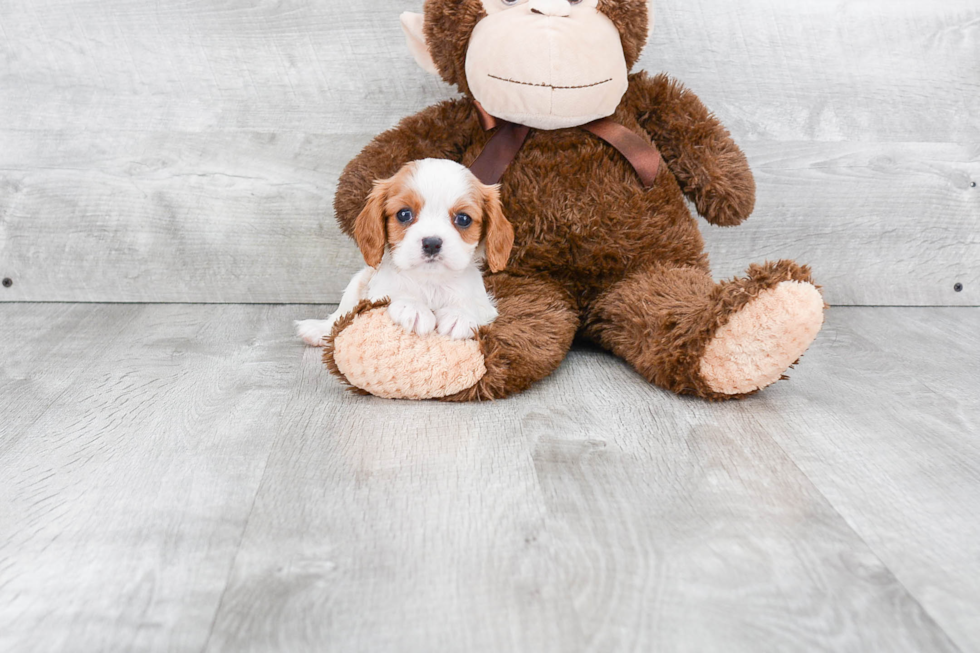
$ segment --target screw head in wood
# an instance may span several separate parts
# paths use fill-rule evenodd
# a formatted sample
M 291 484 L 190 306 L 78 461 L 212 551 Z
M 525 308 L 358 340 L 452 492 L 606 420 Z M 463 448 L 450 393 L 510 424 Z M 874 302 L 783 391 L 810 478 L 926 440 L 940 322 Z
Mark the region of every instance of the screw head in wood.
M 963 291 L 964 287 L 962 283 L 956 283 L 954 286 L 954 291 L 958 293 Z
M 5 278 L 2 280 L 2 284 L 4 288 L 8 288 L 12 287 L 14 281 L 10 278 Z

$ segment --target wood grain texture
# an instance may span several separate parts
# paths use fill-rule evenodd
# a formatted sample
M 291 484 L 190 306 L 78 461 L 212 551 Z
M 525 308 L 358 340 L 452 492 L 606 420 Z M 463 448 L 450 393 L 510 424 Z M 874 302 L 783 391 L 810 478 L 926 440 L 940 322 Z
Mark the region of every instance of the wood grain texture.
M 463 405 L 385 401 L 346 394 L 291 334 L 291 319 L 321 315 L 328 307 L 1 305 L 0 313 L 0 623 L 0 650 L 253 651 L 629 651 L 978 651 L 977 513 L 980 490 L 979 342 L 980 309 L 838 309 L 792 379 L 744 402 L 715 405 L 674 396 L 649 386 L 613 356 L 578 348 L 556 374 L 520 397 L 495 403 Z
M 224 302 L 232 300 L 275 303 L 285 298 L 306 301 L 340 296 L 351 275 L 364 264 L 357 249 L 339 231 L 333 219 L 332 198 L 337 178 L 347 161 L 346 152 L 357 150 L 367 140 L 344 137 L 242 133 L 178 134 L 110 135 L 97 147 L 36 142 L 30 132 L 12 135 L 0 168 L 17 156 L 36 160 L 37 170 L 5 173 L 8 192 L 0 195 L 0 273 L 15 281 L 0 297 L 53 301 Z
M 418 0 L 230 3 L 220 0 L 163 4 L 140 0 L 11 0 L 0 5 L 0 272 L 15 281 L 0 301 L 335 302 L 360 257 L 333 224 L 330 201 L 340 169 L 371 137 L 404 117 L 452 94 L 451 88 L 417 70 L 403 43 L 396 15 L 420 7 Z M 722 231 L 704 227 L 718 276 L 728 276 L 763 258 L 793 257 L 812 264 L 835 304 L 980 305 L 980 190 L 970 184 L 980 181 L 980 9 L 974 0 L 839 2 L 824 0 L 789 6 L 777 0 L 659 3 L 656 29 L 639 67 L 673 74 L 693 88 L 732 130 L 759 175 L 759 211 L 745 227 Z
M 910 311 L 866 308 L 847 310 L 843 319 L 832 321 L 823 337 L 835 345 L 819 348 L 800 366 L 794 381 L 807 391 L 794 393 L 780 386 L 761 396 L 758 405 L 740 409 L 746 419 L 760 425 L 788 454 L 911 593 L 964 651 L 980 650 L 980 519 L 980 343 L 980 311 L 948 309 Z
M 980 305 L 980 192 L 970 184 L 980 177 L 980 145 L 913 143 L 751 143 L 746 145 L 760 188 L 755 215 L 741 226 L 728 229 L 701 224 L 716 276 L 726 277 L 742 273 L 748 262 L 791 258 L 811 265 L 828 301 L 836 305 Z
M 599 352 L 577 351 L 553 377 L 516 399 L 484 406 L 434 407 L 346 397 L 341 406 L 309 414 L 276 444 L 208 648 L 215 651 L 312 650 L 377 651 L 473 650 L 478 651 L 777 650 L 956 650 L 917 601 L 863 543 L 765 430 L 736 410 L 673 397 L 647 385 L 615 359 Z M 980 593 L 959 614 L 968 619 Z
M 12 435 L 35 422 L 71 388 L 74 381 L 91 363 L 114 345 L 115 341 L 141 312 L 140 306 L 122 306 L 107 310 L 97 310 L 81 305 L 35 306 L 26 311 L 4 310 L 0 322 L 0 393 L 3 409 L 1 413 L 5 428 L 0 433 L 0 448 L 6 448 Z M 87 352 L 85 358 L 74 355 L 79 351 Z
M 314 302 L 336 299 L 363 262 L 354 244 L 338 231 L 330 204 L 338 175 L 354 151 L 370 139 L 369 135 L 334 137 L 249 134 L 151 135 L 136 146 L 125 133 L 97 149 L 75 149 L 16 133 L 0 156 L 0 167 L 21 157 L 39 162 L 36 171 L 6 173 L 8 193 L 0 196 L 1 274 L 15 279 L 14 287 L 0 291 L 0 298 L 70 301 L 224 302 L 234 300 L 274 303 L 284 300 Z M 788 257 L 811 263 L 829 301 L 835 304 L 980 304 L 980 192 L 969 184 L 980 177 L 980 147 L 933 144 L 796 143 L 748 143 L 761 189 L 757 213 L 740 228 L 714 228 L 701 221 L 717 277 L 741 274 L 749 263 Z
M 4 60 L 0 113 L 8 130 L 86 130 L 91 132 L 220 131 L 375 133 L 452 92 L 451 88 L 419 70 L 407 52 L 397 18 L 402 10 L 420 11 L 419 0 L 308 1 L 230 3 L 222 0 L 161 4 L 143 0 L 7 0 L 0 9 Z M 976 92 L 980 77 L 980 9 L 973 0 L 951 0 L 931 4 L 910 0 L 884 0 L 842 5 L 835 0 L 817 0 L 793 7 L 775 0 L 748 0 L 735 4 L 717 0 L 656 3 L 656 30 L 637 68 L 671 73 L 688 82 L 725 120 L 740 139 L 841 141 L 980 142 L 980 96 Z
M 281 326 L 274 309 L 237 307 L 30 306 L 7 304 L 0 313 L 3 341 L 0 452 L 0 619 L 0 651 L 111 651 L 202 650 L 271 446 L 270 427 L 281 404 L 283 386 L 267 382 L 288 375 L 291 367 L 282 346 L 292 347 L 292 338 L 266 331 Z

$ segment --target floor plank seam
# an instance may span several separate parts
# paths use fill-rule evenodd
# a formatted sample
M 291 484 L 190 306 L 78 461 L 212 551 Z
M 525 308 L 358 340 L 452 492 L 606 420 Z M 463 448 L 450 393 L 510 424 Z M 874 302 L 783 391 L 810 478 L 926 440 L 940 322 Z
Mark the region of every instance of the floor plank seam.
M 279 437 L 277 432 L 277 436 L 268 447 L 262 471 L 256 484 L 252 499 L 238 538 L 235 554 L 231 557 L 224 584 L 219 599 L 216 604 L 213 616 L 201 652 L 204 653 L 209 650 L 216 625 L 226 599 L 231 581 L 237 567 L 243 543 L 253 516 L 259 495 L 266 482 L 270 461 L 276 448 Z M 285 413 L 285 409 L 279 418 Z M 302 373 L 297 373 L 300 377 Z
M 25 425 L 22 430 L 26 432 L 35 426 L 50 410 L 57 403 L 74 387 L 69 382 L 61 391 L 56 394 L 31 422 Z M 133 313 L 116 333 L 116 337 L 120 336 L 132 322 L 136 320 L 136 313 Z M 106 340 L 107 344 L 100 350 L 103 352 L 109 349 L 114 340 Z M 78 370 L 78 374 L 84 373 L 84 370 Z M 5 443 L 0 442 L 0 447 Z
M 326 311 L 292 306 L 48 306 L 0 308 L 0 361 L 11 363 L 0 399 L 1 492 L 14 518 L 15 534 L 0 550 L 0 621 L 9 616 L 2 649 L 127 648 L 213 652 L 248 650 L 439 650 L 454 636 L 478 650 L 572 651 L 577 641 L 614 650 L 770 650 L 971 651 L 979 640 L 976 506 L 980 476 L 977 329 L 980 311 L 846 309 L 830 316 L 823 336 L 787 382 L 743 402 L 709 404 L 656 389 L 617 357 L 583 343 L 548 381 L 498 406 L 386 401 L 346 394 L 323 369 L 318 352 L 295 339 L 291 321 Z
M 816 493 L 825 501 L 827 505 L 857 539 L 864 544 L 874 557 L 889 574 L 911 600 L 918 606 L 922 613 L 948 641 L 958 652 L 964 653 L 964 650 L 948 631 L 922 603 L 917 595 L 910 590 L 890 565 L 888 565 L 878 552 L 840 511 L 837 507 L 817 485 L 806 471 L 802 469 L 796 461 L 782 445 L 766 432 L 766 427 L 753 416 L 749 418 L 756 424 L 759 430 L 786 458 L 802 476 Z
M 253 515 L 258 496 L 264 484 L 275 445 L 274 441 L 267 452 L 262 472 L 256 485 L 251 503 L 238 538 L 235 554 L 231 558 L 226 576 L 225 583 L 218 601 L 208 631 L 208 635 L 200 652 L 204 653 L 209 650 L 215 627 L 226 598 L 232 577 L 237 567 L 238 560 L 247 531 Z

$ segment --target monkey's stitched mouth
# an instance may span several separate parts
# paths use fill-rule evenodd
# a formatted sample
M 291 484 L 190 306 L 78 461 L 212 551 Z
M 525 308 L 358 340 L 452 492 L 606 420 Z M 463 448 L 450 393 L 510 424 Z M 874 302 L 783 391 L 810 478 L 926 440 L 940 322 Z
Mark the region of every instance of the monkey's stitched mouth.
M 601 81 L 588 84 L 573 86 L 557 86 L 541 83 L 533 83 L 520 81 L 488 74 L 490 78 L 514 84 L 536 87 L 550 88 L 554 90 L 570 90 L 590 88 L 610 82 L 614 80 L 611 78 Z

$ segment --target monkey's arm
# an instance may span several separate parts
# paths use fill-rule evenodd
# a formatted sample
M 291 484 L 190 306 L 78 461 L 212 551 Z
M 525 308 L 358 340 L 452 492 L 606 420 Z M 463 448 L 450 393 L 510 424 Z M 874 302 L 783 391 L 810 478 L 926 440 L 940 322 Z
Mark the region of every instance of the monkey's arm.
M 641 124 L 653 138 L 670 170 L 674 173 L 685 195 L 695 204 L 699 214 L 712 224 L 723 226 L 738 225 L 750 216 L 755 204 L 755 183 L 746 158 L 721 123 L 710 113 L 693 92 L 662 74 L 652 78 L 642 72 L 631 76 L 628 99 Z
M 467 100 L 452 100 L 435 105 L 403 120 L 395 127 L 379 135 L 348 163 L 340 178 L 334 200 L 336 218 L 342 230 L 348 235 L 352 235 L 355 218 L 363 208 L 374 181 L 392 176 L 405 164 L 411 161 L 426 158 L 444 158 L 460 161 L 473 138 L 474 128 L 479 124 L 473 104 Z

